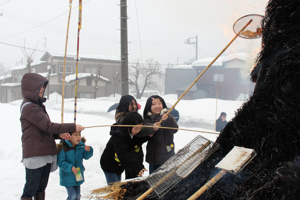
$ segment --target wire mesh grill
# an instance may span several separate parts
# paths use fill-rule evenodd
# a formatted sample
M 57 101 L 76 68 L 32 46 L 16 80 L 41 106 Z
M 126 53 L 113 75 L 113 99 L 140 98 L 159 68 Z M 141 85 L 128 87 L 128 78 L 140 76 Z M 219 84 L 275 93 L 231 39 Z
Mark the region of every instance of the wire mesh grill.
M 162 197 L 176 185 L 180 180 L 188 175 L 203 161 L 215 151 L 218 149 L 218 145 L 207 139 L 201 136 L 197 136 L 189 143 L 184 147 L 178 151 L 175 155 L 170 158 L 160 167 L 151 174 L 146 180 L 153 189 L 157 195 L 157 196 Z
M 262 21 L 264 17 L 262 15 L 254 14 L 249 14 L 251 15 L 246 15 L 240 18 L 234 23 L 233 27 L 234 33 L 243 38 L 250 39 L 254 39 L 259 38 L 262 36 L 261 21 Z M 251 19 L 252 21 L 246 28 L 246 29 L 241 32 L 240 31 Z

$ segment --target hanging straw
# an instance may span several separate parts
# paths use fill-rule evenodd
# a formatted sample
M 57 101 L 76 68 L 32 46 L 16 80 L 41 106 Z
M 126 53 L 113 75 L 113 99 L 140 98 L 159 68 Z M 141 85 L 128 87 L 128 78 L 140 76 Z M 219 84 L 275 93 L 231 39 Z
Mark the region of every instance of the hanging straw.
M 76 66 L 76 76 L 75 89 L 75 93 L 74 110 L 74 123 L 76 123 L 76 117 L 77 105 L 77 101 L 78 85 L 78 68 L 79 52 L 79 43 L 80 33 L 82 22 L 82 0 L 79 0 L 79 9 L 78 24 L 77 41 L 77 49 Z
M 68 41 L 69 29 L 70 19 L 71 15 L 72 5 L 72 0 L 69 0 L 69 13 L 67 27 L 66 41 L 65 46 L 64 60 L 63 69 L 63 73 L 62 90 L 62 99 L 61 116 L 61 123 L 63 123 L 64 111 L 64 99 L 65 83 L 65 72 L 66 64 L 67 48 Z

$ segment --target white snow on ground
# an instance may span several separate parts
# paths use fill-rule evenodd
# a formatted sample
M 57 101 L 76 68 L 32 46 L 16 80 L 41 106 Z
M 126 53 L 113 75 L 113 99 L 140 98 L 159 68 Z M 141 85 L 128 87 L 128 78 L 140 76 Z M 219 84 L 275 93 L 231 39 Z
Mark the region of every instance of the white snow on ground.
M 25 169 L 22 163 L 20 162 L 22 157 L 21 138 L 22 133 L 19 119 L 21 99 L 10 103 L 0 103 L 0 125 L 1 129 L 0 133 L 1 137 L 0 144 L 0 158 L 1 162 L 0 167 L 0 200 L 11 200 L 20 199 L 25 181 Z M 198 100 L 181 100 L 175 107 L 180 113 L 179 127 L 193 130 L 214 132 L 215 118 L 220 116 L 220 112 L 227 112 L 227 121 L 234 117 L 236 111 L 242 105 L 243 101 L 228 101 L 212 99 L 202 99 Z M 86 128 L 81 134 L 87 138 L 86 144 L 91 145 L 94 149 L 94 155 L 90 160 L 84 161 L 85 169 L 85 181 L 81 187 L 82 200 L 89 199 L 91 190 L 106 186 L 105 177 L 99 163 L 100 157 L 109 138 L 109 126 L 104 127 Z M 119 101 L 120 96 L 114 97 L 106 97 L 95 99 L 78 99 L 77 114 L 77 123 L 86 127 L 93 126 L 110 125 L 114 123 L 114 111 L 107 114 L 107 110 L 110 106 Z M 46 200 L 58 200 L 67 198 L 67 193 L 65 188 L 59 185 L 59 178 L 58 169 L 55 172 L 51 173 L 48 185 L 46 191 Z M 195 137 L 201 135 L 214 141 L 218 135 L 213 134 L 179 130 L 175 135 L 175 139 L 176 151 L 183 147 Z M 52 121 L 59 123 L 61 122 L 61 96 L 55 94 L 51 94 L 45 105 Z M 65 99 L 64 104 L 64 122 L 73 122 L 74 116 L 74 99 Z M 176 95 L 166 95 L 162 96 L 166 102 L 173 105 L 177 100 Z M 141 115 L 147 98 L 137 100 L 142 107 L 139 111 Z M 145 167 L 148 168 L 148 163 L 144 162 Z M 142 145 L 145 153 L 145 148 L 146 144 Z M 148 176 L 147 172 L 144 177 Z

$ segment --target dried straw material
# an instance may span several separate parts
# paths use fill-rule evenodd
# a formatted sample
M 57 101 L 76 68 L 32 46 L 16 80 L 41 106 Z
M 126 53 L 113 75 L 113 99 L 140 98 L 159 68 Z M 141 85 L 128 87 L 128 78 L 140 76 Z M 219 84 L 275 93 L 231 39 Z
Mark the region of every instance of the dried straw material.
M 106 187 L 93 190 L 92 189 L 92 194 L 94 194 L 96 195 L 95 198 L 100 199 L 113 199 L 117 200 L 119 199 L 123 199 L 124 194 L 126 193 L 126 189 L 122 189 L 121 186 L 127 183 L 125 182 L 115 182 Z

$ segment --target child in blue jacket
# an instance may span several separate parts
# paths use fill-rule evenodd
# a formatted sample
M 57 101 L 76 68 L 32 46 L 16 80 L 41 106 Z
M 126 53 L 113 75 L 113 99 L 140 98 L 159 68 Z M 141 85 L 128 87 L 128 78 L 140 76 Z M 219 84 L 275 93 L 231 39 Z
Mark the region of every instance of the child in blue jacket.
M 71 138 L 69 141 L 65 140 L 61 143 L 57 145 L 58 150 L 57 163 L 60 169 L 59 168 L 60 181 L 60 185 L 65 186 L 67 190 L 68 196 L 67 200 L 79 200 L 81 195 L 80 194 L 80 186 L 84 181 L 84 171 L 85 169 L 83 165 L 83 159 L 90 159 L 93 155 L 93 148 L 89 146 L 85 145 L 85 138 L 81 138 L 81 132 L 75 132 L 71 133 L 70 132 Z

